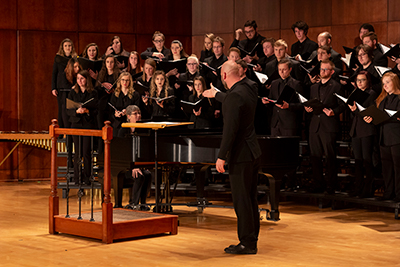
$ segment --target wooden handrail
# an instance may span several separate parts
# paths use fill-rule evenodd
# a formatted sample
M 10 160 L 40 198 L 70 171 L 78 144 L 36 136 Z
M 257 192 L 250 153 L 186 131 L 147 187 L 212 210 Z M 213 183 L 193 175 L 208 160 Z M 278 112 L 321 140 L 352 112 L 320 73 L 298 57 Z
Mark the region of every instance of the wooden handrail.
M 102 210 L 103 238 L 103 242 L 107 243 L 111 243 L 113 239 L 112 225 L 113 221 L 113 213 L 111 199 L 111 170 L 110 165 L 111 161 L 110 152 L 110 142 L 113 136 L 113 129 L 110 121 L 106 121 L 104 127 L 100 130 L 73 129 L 59 128 L 57 120 L 53 118 L 52 123 L 49 127 L 49 134 L 51 138 L 52 145 L 51 154 L 51 190 L 49 200 L 49 233 L 54 234 L 56 233 L 55 228 L 55 216 L 59 214 L 59 198 L 57 194 L 57 139 L 60 134 L 103 137 L 104 143 L 104 201 L 102 205 Z

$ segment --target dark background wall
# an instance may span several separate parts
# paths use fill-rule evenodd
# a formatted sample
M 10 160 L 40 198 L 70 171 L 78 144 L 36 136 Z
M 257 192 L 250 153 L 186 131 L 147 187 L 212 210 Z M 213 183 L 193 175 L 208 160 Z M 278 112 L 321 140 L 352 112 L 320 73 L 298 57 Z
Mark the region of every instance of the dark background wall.
M 181 40 L 187 52 L 199 54 L 203 46 L 203 34 L 212 32 L 224 38 L 228 48 L 234 37 L 234 31 L 243 25 L 246 20 L 253 19 L 257 20 L 259 32 L 266 37 L 283 38 L 288 42 L 289 46 L 297 40 L 289 27 L 297 20 L 305 20 L 310 27 L 308 36 L 314 40 L 321 31 L 330 31 L 333 36 L 333 49 L 343 54 L 342 45 L 351 46 L 358 44 L 358 27 L 366 21 L 374 25 L 380 41 L 384 44 L 400 42 L 400 2 L 395 0 L 239 0 L 121 0 L 117 1 L 105 0 L 65 0 L 61 1 L 37 0 L 2 0 L 0 4 L 0 82 L 1 86 L 0 95 L 0 131 L 47 130 L 52 118 L 56 118 L 57 108 L 56 100 L 51 94 L 51 76 L 54 57 L 62 40 L 68 37 L 72 40 L 79 54 L 89 42 L 96 42 L 103 54 L 113 35 L 120 35 L 126 51 L 136 50 L 140 52 L 151 46 L 151 37 L 156 29 L 165 34 L 167 47 L 174 38 Z M 0 168 L 0 181 L 7 181 L 48 178 L 50 174 L 50 154 L 46 150 L 21 145 Z M 4 158 L 15 143 L 0 143 L 0 160 Z

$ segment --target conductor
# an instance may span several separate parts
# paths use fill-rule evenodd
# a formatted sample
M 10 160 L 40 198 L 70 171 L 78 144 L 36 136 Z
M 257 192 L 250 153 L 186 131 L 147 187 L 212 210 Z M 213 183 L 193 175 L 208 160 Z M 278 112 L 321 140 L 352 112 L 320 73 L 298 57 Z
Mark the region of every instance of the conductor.
M 257 254 L 257 243 L 260 225 L 257 198 L 257 177 L 261 150 L 257 141 L 254 126 L 255 109 L 257 105 L 257 96 L 256 91 L 252 87 L 252 83 L 248 83 L 245 79 L 240 79 L 238 64 L 229 61 L 223 64 L 221 71 L 221 79 L 224 85 L 228 90 L 222 104 L 223 120 L 224 124 L 223 129 L 223 134 L 218 157 L 216 164 L 217 171 L 221 173 L 225 172 L 224 166 L 227 161 L 229 164 L 229 174 L 234 208 L 237 216 L 237 222 L 238 236 L 240 243 L 225 248 L 225 252 L 231 254 Z M 214 87 L 204 92 L 206 97 L 215 97 L 217 93 Z

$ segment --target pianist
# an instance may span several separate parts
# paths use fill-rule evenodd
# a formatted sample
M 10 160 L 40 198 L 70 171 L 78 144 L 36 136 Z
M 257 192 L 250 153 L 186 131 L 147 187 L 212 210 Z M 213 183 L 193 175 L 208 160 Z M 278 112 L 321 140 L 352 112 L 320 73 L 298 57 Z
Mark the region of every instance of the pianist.
M 133 184 L 130 193 L 129 204 L 124 207 L 128 209 L 143 210 L 150 210 L 146 205 L 145 207 L 147 194 L 150 187 L 149 187 L 151 180 L 151 174 L 148 170 L 140 168 L 133 169 L 129 169 L 125 171 L 124 183 Z M 141 119 L 141 112 L 138 106 L 134 105 L 129 105 L 126 109 L 127 121 L 131 123 L 135 123 Z M 121 128 L 118 132 L 118 137 L 125 137 L 131 134 L 135 131 L 135 128 Z M 139 205 L 139 201 L 143 205 Z

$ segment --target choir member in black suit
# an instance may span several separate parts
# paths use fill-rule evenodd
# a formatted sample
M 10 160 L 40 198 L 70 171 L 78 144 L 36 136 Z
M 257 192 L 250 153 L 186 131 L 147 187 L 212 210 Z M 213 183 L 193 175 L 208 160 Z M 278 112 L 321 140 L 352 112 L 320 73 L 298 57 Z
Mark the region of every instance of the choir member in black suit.
M 111 40 L 110 44 L 105 53 L 104 57 L 109 56 L 107 55 L 122 56 L 129 57 L 129 51 L 128 53 L 125 49 L 124 51 L 121 40 L 119 36 L 114 36 Z M 123 69 L 127 67 L 124 62 L 118 62 L 117 60 L 117 66 L 119 69 Z
M 383 196 L 383 200 L 393 200 L 396 202 L 400 202 L 400 128 L 400 119 L 396 116 L 394 116 L 380 124 L 380 149 L 382 164 L 382 173 L 385 185 L 385 190 Z M 399 112 L 400 110 L 400 81 L 397 75 L 391 72 L 388 72 L 383 75 L 382 80 L 383 88 L 381 93 L 376 100 L 377 107 L 383 111 L 386 109 Z M 368 123 L 372 123 L 373 118 L 367 116 L 363 119 Z
M 216 36 L 212 33 L 206 33 L 204 37 L 204 47 L 202 51 L 201 52 L 200 61 L 203 62 L 204 62 L 205 58 L 212 57 L 214 54 L 213 55 L 212 44 L 215 37 Z
M 374 142 L 377 132 L 375 125 L 366 123 L 361 116 L 357 115 L 360 111 L 355 102 L 347 105 L 354 114 L 354 116 L 349 134 L 352 138 L 352 147 L 355 159 L 355 181 L 353 195 L 363 197 L 373 197 L 374 194 L 373 189 L 374 170 L 373 169 L 373 158 Z M 357 103 L 366 108 L 372 105 L 375 105 L 375 100 L 377 96 L 376 92 L 372 90 L 370 74 L 366 71 L 360 71 L 356 77 L 356 88 L 368 93 L 369 97 L 362 103 Z
M 235 38 L 230 47 L 239 47 L 247 52 L 251 52 L 255 47 L 255 53 L 251 55 L 245 54 L 243 52 L 242 58 L 247 63 L 251 63 L 256 64 L 258 60 L 263 54 L 261 43 L 265 38 L 258 33 L 257 28 L 257 24 L 255 20 L 247 20 L 244 26 L 244 30 L 240 28 L 235 31 Z M 239 41 L 241 33 L 245 33 L 246 39 Z
M 255 71 L 261 72 L 265 72 L 265 68 L 266 64 L 275 59 L 276 59 L 276 57 L 274 53 L 274 45 L 276 40 L 273 38 L 265 38 L 261 43 L 261 44 L 263 48 L 263 54 L 259 59 L 257 62 L 257 64 L 254 68 Z
M 284 40 L 280 39 L 274 43 L 274 52 L 276 59 L 273 60 L 266 64 L 265 70 L 264 73 L 269 77 L 273 76 L 274 72 L 277 72 L 278 62 L 283 59 L 287 57 L 288 57 L 286 53 L 287 51 L 287 44 Z M 291 75 L 294 79 L 299 80 L 304 80 L 304 74 L 302 70 L 298 61 L 292 60 L 290 59 L 292 64 L 292 68 Z
M 91 82 L 89 82 L 91 77 L 87 71 L 83 70 L 77 74 L 77 83 L 67 98 L 78 103 L 84 103 L 91 99 L 91 101 L 83 106 L 76 108 L 68 109 L 68 114 L 70 117 L 71 127 L 81 129 L 95 129 L 97 108 L 97 93 L 94 89 Z M 74 164 L 74 181 L 76 185 L 81 181 L 88 185 L 92 182 L 90 181 L 91 173 L 91 138 L 87 136 L 83 136 L 80 138 L 74 135 L 73 138 L 75 147 Z M 81 152 L 84 159 L 83 163 L 84 165 L 84 169 L 83 176 L 80 176 L 80 172 L 79 147 L 81 147 Z M 82 143 L 79 142 L 81 138 Z
M 231 187 L 233 203 L 237 217 L 239 244 L 230 246 L 225 248 L 225 252 L 231 254 L 256 254 L 260 222 L 257 199 L 257 179 L 259 163 L 261 152 L 256 136 L 254 125 L 254 118 L 257 101 L 257 95 L 245 79 L 240 79 L 238 63 L 229 61 L 224 64 L 221 70 L 221 77 L 228 90 L 223 104 L 224 122 L 223 134 L 219 154 L 216 163 L 217 171 L 221 173 L 225 172 L 224 166 L 227 161 L 229 165 L 229 176 Z
M 151 80 L 150 91 L 150 98 L 143 98 L 143 101 L 146 105 L 147 112 L 149 112 L 154 117 L 171 117 L 175 112 L 175 102 L 173 98 L 162 100 L 157 100 L 152 98 L 158 98 L 162 99 L 174 95 L 173 89 L 169 87 L 168 79 L 166 77 L 164 71 L 155 71 L 155 72 Z
M 140 94 L 134 90 L 132 76 L 127 72 L 122 72 L 118 80 L 116 88 L 114 92 L 111 97 L 110 102 L 114 107 L 109 110 L 111 110 L 112 126 L 114 130 L 113 133 L 117 137 L 118 131 L 121 127 L 122 122 L 126 122 L 126 107 L 130 105 L 139 105 L 140 99 Z
M 175 96 L 179 99 L 186 101 L 190 100 L 189 99 L 189 96 L 193 94 L 194 93 L 193 88 L 193 84 L 194 78 L 200 76 L 199 69 L 199 62 L 197 56 L 193 54 L 187 58 L 187 71 L 184 73 L 180 73 L 178 77 L 177 83 L 175 83 Z M 184 81 L 193 81 L 188 83 L 179 84 L 179 82 L 183 82 Z
M 298 136 L 300 135 L 299 131 L 302 118 L 303 105 L 299 101 L 298 95 L 294 94 L 289 102 L 283 101 L 283 104 L 274 104 L 271 122 L 271 136 Z M 280 78 L 275 80 L 272 82 L 268 98 L 262 98 L 263 104 L 273 103 L 267 99 L 277 100 L 286 86 L 293 88 L 298 93 L 304 96 L 302 84 L 290 76 L 290 72 L 292 71 L 292 65 L 290 59 L 282 59 L 278 64 L 278 69 Z
M 338 135 L 340 127 L 340 121 L 339 116 L 346 108 L 345 104 L 334 95 L 334 93 L 342 95 L 341 85 L 331 78 L 334 72 L 334 64 L 330 61 L 321 61 L 320 76 L 321 80 L 310 88 L 310 99 L 318 99 L 324 106 L 323 110 L 315 110 L 311 107 L 305 106 L 306 112 L 313 113 L 310 124 L 309 135 L 309 143 L 311 154 L 310 158 L 312 165 L 314 182 L 316 186 L 315 191 L 320 192 L 326 189 L 327 193 L 334 193 L 337 181 L 336 156 L 336 139 Z M 325 155 L 326 161 L 326 170 L 325 174 L 327 185 L 326 187 L 323 178 L 323 155 Z
M 368 33 L 363 35 L 362 40 L 364 45 L 368 45 L 369 46 L 373 49 L 373 53 L 374 57 L 373 62 L 375 66 L 380 66 L 387 67 L 388 65 L 388 58 L 381 53 L 377 46 L 378 42 L 377 36 L 376 33 L 372 32 L 370 32 Z
M 134 51 L 133 50 L 130 54 L 129 59 L 129 63 L 126 69 L 126 71 L 130 73 L 132 76 L 143 71 L 141 66 L 140 63 L 140 58 L 138 52 Z
M 293 24 L 291 28 L 295 34 L 298 41 L 291 46 L 291 53 L 292 57 L 302 56 L 301 57 L 301 58 L 306 59 L 310 56 L 312 52 L 316 50 L 318 48 L 318 44 L 308 38 L 307 35 L 309 27 L 308 26 L 304 21 L 297 21 L 297 22 Z
M 65 70 L 67 63 L 68 59 L 72 58 L 77 56 L 72 40 L 65 38 L 60 44 L 59 49 L 56 55 L 68 58 L 67 60 L 62 60 L 56 56 L 54 60 L 52 76 L 52 92 L 53 96 L 57 97 L 58 107 L 58 123 L 61 128 L 65 128 L 63 117 L 63 104 L 65 107 L 65 100 L 67 96 L 63 89 L 68 89 L 68 93 L 72 86 L 66 85 L 67 81 L 65 75 Z
M 115 57 L 111 55 L 106 56 L 104 60 L 102 68 L 99 73 L 98 78 L 99 83 L 96 87 L 98 95 L 98 114 L 97 118 L 98 128 L 101 129 L 104 125 L 104 121 L 109 120 L 109 109 L 108 103 L 111 97 L 113 90 L 113 86 L 116 82 L 120 74 L 120 70 L 117 66 L 117 61 Z
M 341 55 L 337 52 L 331 47 L 332 37 L 332 35 L 328 32 L 323 32 L 318 35 L 317 39 L 318 43 L 318 47 L 320 47 L 325 46 L 325 45 L 330 47 L 330 60 L 334 63 L 336 68 L 342 70 L 343 63 L 342 63 L 341 59 Z M 315 59 L 317 59 L 317 54 L 318 50 L 316 50 L 312 52 L 310 56 L 307 60 L 313 60 L 311 61 L 316 64 Z
M 141 58 L 144 60 L 151 57 L 160 59 L 167 58 L 171 55 L 171 51 L 164 46 L 165 41 L 165 37 L 161 32 L 157 31 L 153 34 L 152 40 L 153 44 L 153 47 L 148 47 L 145 51 L 141 53 Z
M 125 183 L 133 184 L 130 193 L 129 203 L 124 208 L 128 209 L 139 210 L 149 210 L 149 208 L 145 206 L 146 202 L 147 193 L 150 188 L 151 180 L 151 173 L 146 169 L 142 168 L 138 168 L 130 169 L 130 168 L 125 171 L 124 176 Z M 128 123 L 135 123 L 141 120 L 141 112 L 139 107 L 135 105 L 129 105 L 126 109 L 126 117 Z M 135 128 L 120 128 L 118 132 L 118 137 L 126 137 L 129 135 L 134 133 Z M 139 200 L 140 202 L 143 205 L 139 205 Z
M 213 112 L 211 99 L 206 99 L 202 100 L 208 102 L 198 109 L 198 111 L 194 110 L 192 114 L 190 114 L 190 121 L 195 123 L 188 128 L 201 129 L 208 128 L 212 127 Z M 204 78 L 200 76 L 194 78 L 194 89 L 193 94 L 189 96 L 189 102 L 195 103 L 200 100 L 204 98 L 203 93 L 206 88 L 206 86 Z

